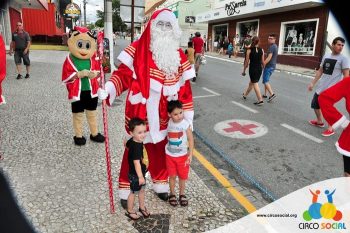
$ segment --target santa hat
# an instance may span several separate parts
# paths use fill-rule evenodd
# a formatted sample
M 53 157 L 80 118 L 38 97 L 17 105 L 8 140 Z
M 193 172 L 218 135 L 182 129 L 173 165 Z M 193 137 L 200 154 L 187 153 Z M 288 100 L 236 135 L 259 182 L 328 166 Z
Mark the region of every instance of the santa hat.
M 173 26 L 177 19 L 171 10 L 164 8 L 165 9 L 158 10 L 153 13 L 143 33 L 138 41 L 138 44 L 136 48 L 133 65 L 141 91 L 143 97 L 141 103 L 145 104 L 147 99 L 149 98 L 150 83 L 149 72 L 149 65 L 150 61 L 148 60 L 153 56 L 149 56 L 150 51 L 151 31 L 151 27 L 152 23 L 155 19 L 170 22 Z
M 80 33 L 86 33 L 91 37 L 95 39 L 96 39 L 96 37 L 93 32 L 92 32 L 87 28 L 85 27 L 75 26 L 72 31 L 69 32 L 69 39 L 75 30 L 76 31 Z
M 90 30 L 89 29 L 85 27 L 75 26 L 74 29 L 74 31 L 77 31 L 81 33 L 86 33 Z

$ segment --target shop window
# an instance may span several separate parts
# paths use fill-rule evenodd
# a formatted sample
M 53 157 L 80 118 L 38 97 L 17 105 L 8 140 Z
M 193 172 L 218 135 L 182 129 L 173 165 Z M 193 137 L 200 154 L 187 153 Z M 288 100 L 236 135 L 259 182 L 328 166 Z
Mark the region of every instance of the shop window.
M 226 24 L 222 25 L 217 25 L 213 26 L 213 35 L 214 41 L 213 45 L 214 47 L 214 51 L 218 51 L 222 45 L 222 44 L 224 40 L 227 36 L 228 30 L 228 25 Z
M 314 55 L 314 53 L 316 38 L 317 20 L 307 20 L 309 21 L 288 22 L 282 23 L 282 30 L 280 44 L 282 48 L 281 54 L 302 55 Z
M 248 44 L 251 42 L 249 42 L 253 36 L 258 36 L 259 22 L 258 20 L 250 20 L 252 21 L 238 22 L 237 25 L 236 31 L 238 35 L 239 33 L 240 40 L 239 38 L 239 43 L 241 47 L 241 51 L 245 50 L 244 49 L 244 44 Z

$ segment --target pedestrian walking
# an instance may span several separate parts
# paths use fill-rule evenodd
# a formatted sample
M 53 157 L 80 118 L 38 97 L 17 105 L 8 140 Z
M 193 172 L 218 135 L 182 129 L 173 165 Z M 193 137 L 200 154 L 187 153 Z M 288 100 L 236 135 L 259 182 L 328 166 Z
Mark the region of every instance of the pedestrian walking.
M 185 51 L 185 53 L 189 62 L 190 62 L 192 69 L 195 69 L 195 51 L 193 47 L 193 42 L 188 42 L 188 47 Z M 193 77 L 192 81 L 194 82 L 196 81 L 196 77 Z
M 212 39 L 210 35 L 208 38 L 208 46 L 207 44 L 208 48 L 208 51 L 211 52 L 213 51 L 212 47 L 213 47 Z
M 240 50 L 241 45 L 240 44 L 240 38 L 239 34 L 235 34 L 237 35 L 235 36 L 233 42 L 234 40 L 234 57 L 238 57 L 237 56 Z
M 144 148 L 143 142 L 146 136 L 146 122 L 138 118 L 132 118 L 129 122 L 129 127 L 131 138 L 127 141 L 126 146 L 128 153 L 128 159 L 129 169 L 128 176 L 130 184 L 130 192 L 128 196 L 127 203 L 127 212 L 124 214 L 128 217 L 133 220 L 138 220 L 140 217 L 134 210 L 135 195 L 138 194 L 139 208 L 139 212 L 146 218 L 150 216 L 149 212 L 145 206 L 145 188 L 146 184 L 145 177 L 147 170 L 146 164 L 144 162 L 144 158 L 143 154 Z
M 194 38 L 192 33 L 189 38 L 189 42 L 192 42 L 193 38 Z
M 6 55 L 5 44 L 2 36 L 0 33 L 0 105 L 6 104 L 6 102 L 4 97 L 2 94 L 2 83 L 6 76 Z M 0 161 L 2 156 L 0 153 Z
M 169 196 L 169 204 L 173 206 L 177 206 L 178 202 L 175 193 L 175 187 L 176 177 L 180 178 L 179 179 L 179 202 L 181 206 L 188 206 L 188 200 L 185 194 L 185 187 L 189 172 L 190 165 L 192 158 L 194 145 L 194 141 L 192 131 L 190 124 L 184 117 L 184 113 L 182 104 L 179 100 L 169 101 L 167 108 L 168 114 L 170 118 L 168 123 L 167 132 L 168 142 L 166 146 L 166 161 L 167 169 L 169 176 L 170 195 Z
M 269 82 L 270 78 L 276 67 L 277 62 L 278 48 L 276 44 L 276 35 L 274 34 L 270 34 L 268 38 L 268 40 L 269 48 L 267 53 L 267 57 L 264 61 L 263 66 L 264 66 L 263 75 L 264 93 L 263 98 L 267 98 L 267 91 L 270 95 L 267 101 L 270 102 L 276 97 L 275 93 L 273 91 L 271 86 Z
M 344 176 L 350 177 L 350 127 L 349 120 L 340 112 L 333 106 L 343 98 L 345 98 L 346 109 L 350 115 L 350 78 L 347 77 L 333 86 L 322 92 L 319 97 L 319 102 L 322 113 L 325 119 L 331 127 L 335 130 L 338 128 L 343 128 L 343 131 L 341 135 L 335 145 L 339 153 L 343 155 L 344 167 Z
M 204 42 L 201 36 L 200 32 L 196 32 L 195 35 L 196 36 L 192 39 L 193 45 L 195 52 L 195 67 L 196 77 L 198 77 L 198 74 L 201 62 L 201 56 L 205 55 L 204 54 Z
M 10 45 L 10 51 L 9 53 L 11 56 L 14 51 L 14 58 L 18 75 L 17 74 L 17 79 L 21 79 L 23 77 L 21 74 L 21 68 L 22 60 L 23 58 L 23 63 L 26 67 L 26 72 L 25 78 L 29 78 L 30 76 L 30 67 L 29 50 L 31 43 L 29 34 L 25 31 L 23 29 L 23 24 L 19 21 L 16 25 L 17 29 L 16 30 L 12 35 L 12 41 Z
M 309 123 L 314 126 L 320 127 L 324 127 L 324 124 L 322 120 L 322 115 L 319 104 L 318 99 L 319 96 L 323 91 L 339 82 L 345 77 L 349 76 L 349 66 L 350 68 L 349 60 L 345 56 L 341 54 L 345 43 L 345 39 L 341 37 L 336 37 L 332 43 L 332 51 L 330 54 L 326 54 L 322 59 L 320 66 L 314 78 L 308 86 L 308 90 L 312 91 L 315 84 L 319 81 L 318 85 L 314 94 L 311 104 L 311 108 L 313 108 L 316 116 L 316 120 L 310 120 Z M 321 134 L 324 136 L 330 136 L 334 134 L 334 130 L 331 125 Z
M 252 37 L 251 39 L 250 35 L 246 35 L 245 39 L 243 41 L 243 46 L 242 44 L 244 55 L 244 62 L 245 62 L 247 50 L 250 48 L 252 41 Z
M 233 53 L 233 47 L 232 43 L 229 43 L 227 50 L 227 52 L 229 56 L 230 59 Z
M 256 35 L 252 39 L 252 43 L 249 49 L 247 50 L 246 57 L 244 64 L 242 75 L 245 76 L 245 71 L 249 64 L 249 71 L 250 81 L 248 86 L 246 90 L 243 94 L 243 99 L 246 99 L 252 89 L 254 89 L 258 101 L 253 104 L 260 106 L 263 105 L 264 102 L 260 92 L 260 89 L 258 84 L 261 74 L 262 74 L 264 58 L 264 53 L 263 49 L 259 47 L 259 39 Z

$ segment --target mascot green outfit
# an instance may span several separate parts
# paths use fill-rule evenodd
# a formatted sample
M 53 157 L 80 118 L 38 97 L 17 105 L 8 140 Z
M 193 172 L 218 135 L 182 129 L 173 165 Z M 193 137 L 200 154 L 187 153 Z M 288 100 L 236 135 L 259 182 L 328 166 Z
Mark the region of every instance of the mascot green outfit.
M 98 101 L 99 77 L 100 64 L 96 56 L 97 47 L 96 39 L 88 29 L 83 27 L 76 27 L 69 33 L 68 46 L 70 53 L 67 57 L 63 65 L 62 76 L 62 82 L 66 85 L 68 92 L 68 98 L 71 102 L 71 106 L 73 115 L 73 126 L 75 135 L 73 139 L 76 145 L 85 145 L 86 140 L 83 134 L 84 112 L 85 112 L 89 127 L 91 132 L 90 137 L 91 141 L 102 143 L 106 138 L 98 132 L 97 119 L 97 112 L 96 110 Z

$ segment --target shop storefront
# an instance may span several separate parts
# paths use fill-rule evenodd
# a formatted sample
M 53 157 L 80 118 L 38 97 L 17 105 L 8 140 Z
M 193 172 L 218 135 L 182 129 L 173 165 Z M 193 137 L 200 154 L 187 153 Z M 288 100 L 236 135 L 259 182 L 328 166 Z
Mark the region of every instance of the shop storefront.
M 277 43 L 279 50 L 278 63 L 294 65 L 311 68 L 317 68 L 325 49 L 327 40 L 326 37 L 329 11 L 322 1 L 304 0 L 242 0 L 238 1 L 226 0 L 216 0 L 214 6 L 213 10 L 196 15 L 197 22 L 208 22 L 208 35 L 213 37 L 213 44 L 222 36 L 228 36 L 231 42 L 237 33 L 239 35 L 241 42 L 247 37 L 258 36 L 260 39 L 260 46 L 266 51 L 268 47 L 267 39 L 269 34 L 273 33 L 277 35 Z
M 30 1 L 18 0 L 13 0 L 8 3 L 4 4 L 3 8 L 0 8 L 0 32 L 3 36 L 6 48 L 7 49 L 9 49 L 9 46 L 11 42 L 11 35 L 14 30 L 15 30 L 17 21 L 18 22 L 23 22 L 22 17 L 22 9 L 24 8 L 39 9 L 43 9 L 47 10 L 48 9 L 48 5 L 47 0 L 34 0 Z M 24 23 L 24 28 L 26 31 L 26 26 Z

